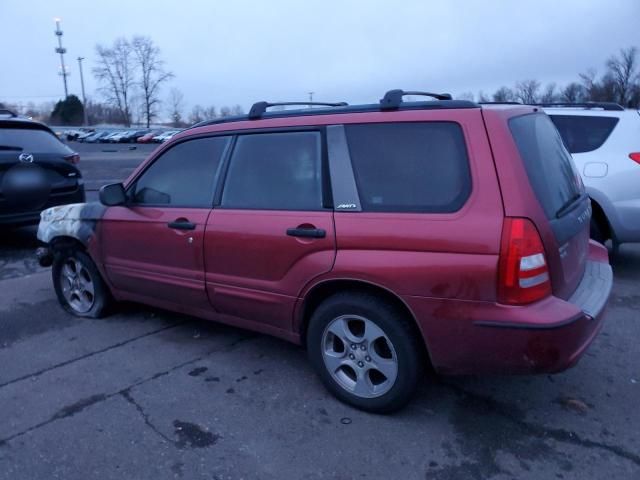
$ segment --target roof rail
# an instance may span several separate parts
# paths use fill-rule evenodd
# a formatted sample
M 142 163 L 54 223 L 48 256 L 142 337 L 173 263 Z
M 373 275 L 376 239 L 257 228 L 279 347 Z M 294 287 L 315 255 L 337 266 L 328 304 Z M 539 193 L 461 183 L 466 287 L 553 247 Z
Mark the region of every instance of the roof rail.
M 2 108 L 0 108 L 0 115 L 7 115 L 11 117 L 17 117 L 18 115 L 14 112 L 8 109 Z
M 483 105 L 522 105 L 522 103 L 517 101 L 481 101 L 483 102 L 478 102 L 478 104 Z
M 316 106 L 339 107 L 347 106 L 349 104 L 345 102 L 277 102 L 273 103 L 264 101 L 253 103 L 247 118 L 251 120 L 260 119 L 269 107 L 278 106 Z
M 537 106 L 546 107 L 579 107 L 588 109 L 595 108 L 600 108 L 604 110 L 613 111 L 624 111 L 624 108 L 620 105 L 614 102 L 551 102 L 549 103 L 538 103 L 532 104 Z
M 386 92 L 384 96 L 380 101 L 380 106 L 381 110 L 391 110 L 398 109 L 403 102 L 402 97 L 412 95 L 419 96 L 426 96 L 431 97 L 437 100 L 452 100 L 452 96 L 447 93 L 440 94 L 427 92 L 415 91 L 405 91 L 401 89 L 394 89 Z

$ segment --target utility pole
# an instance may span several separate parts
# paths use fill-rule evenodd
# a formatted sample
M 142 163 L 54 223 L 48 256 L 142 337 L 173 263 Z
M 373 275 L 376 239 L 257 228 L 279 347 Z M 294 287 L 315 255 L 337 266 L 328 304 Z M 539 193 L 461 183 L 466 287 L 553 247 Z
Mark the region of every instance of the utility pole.
M 313 94 L 316 92 L 311 91 L 309 93 L 308 91 L 309 98 L 309 102 L 313 102 Z M 311 105 L 308 107 L 311 108 Z
M 88 126 L 88 122 L 87 105 L 85 91 L 83 76 L 82 60 L 85 58 L 80 56 L 77 58 L 79 66 L 80 77 L 81 83 L 81 87 L 83 102 L 84 124 L 86 126 Z
M 67 77 L 69 74 L 66 69 L 64 61 L 64 54 L 66 53 L 66 49 L 62 45 L 62 37 L 63 33 L 60 27 L 60 18 L 55 18 L 56 28 L 55 32 L 54 32 L 58 39 L 58 46 L 55 50 L 60 56 L 61 66 L 61 70 L 60 74 L 63 79 L 65 95 L 65 100 L 68 96 Z

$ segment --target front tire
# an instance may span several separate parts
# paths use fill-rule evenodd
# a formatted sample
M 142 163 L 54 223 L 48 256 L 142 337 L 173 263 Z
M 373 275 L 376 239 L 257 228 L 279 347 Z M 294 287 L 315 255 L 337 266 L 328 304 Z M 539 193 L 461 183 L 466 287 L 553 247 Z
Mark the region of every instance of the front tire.
M 83 251 L 78 248 L 66 248 L 55 253 L 52 268 L 52 276 L 55 292 L 62 307 L 68 312 L 79 317 L 98 318 L 104 315 L 110 303 L 111 298 L 109 290 L 92 259 Z
M 307 345 L 309 358 L 327 388 L 340 400 L 362 410 L 379 413 L 389 413 L 404 407 L 411 398 L 423 369 L 422 339 L 411 320 L 393 305 L 373 295 L 364 293 L 341 293 L 328 298 L 313 313 L 307 333 Z

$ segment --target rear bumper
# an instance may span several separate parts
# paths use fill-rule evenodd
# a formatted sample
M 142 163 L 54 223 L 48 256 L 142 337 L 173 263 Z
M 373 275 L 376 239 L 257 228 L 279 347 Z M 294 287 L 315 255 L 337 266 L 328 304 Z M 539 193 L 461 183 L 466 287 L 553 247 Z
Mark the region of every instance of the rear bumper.
M 0 214 L 0 225 L 5 226 L 15 226 L 35 224 L 39 223 L 41 211 L 54 206 L 63 205 L 74 203 L 82 203 L 86 200 L 85 195 L 84 185 L 82 184 L 73 192 L 57 194 L 52 194 L 45 205 L 40 209 L 33 211 L 14 213 Z
M 510 306 L 487 302 L 471 302 L 429 299 L 417 297 L 404 298 L 417 317 L 435 369 L 441 373 L 452 374 L 492 373 L 501 374 L 536 373 L 552 373 L 561 371 L 575 365 L 602 328 L 605 309 L 611 291 L 613 278 L 604 247 L 594 243 L 591 247 L 590 261 L 582 281 L 573 296 L 567 300 L 551 297 L 527 306 Z

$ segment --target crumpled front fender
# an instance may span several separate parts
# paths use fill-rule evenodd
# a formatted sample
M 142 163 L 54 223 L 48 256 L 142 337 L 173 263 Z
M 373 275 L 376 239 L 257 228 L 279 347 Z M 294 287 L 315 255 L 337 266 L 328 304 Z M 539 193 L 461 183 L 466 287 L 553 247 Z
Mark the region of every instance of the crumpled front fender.
M 48 244 L 57 237 L 70 237 L 80 241 L 83 245 L 87 246 L 90 240 L 95 234 L 96 224 L 102 217 L 107 207 L 97 202 L 73 204 L 53 207 L 42 211 L 37 236 L 41 242 Z

